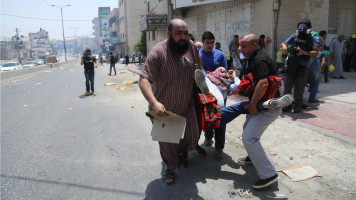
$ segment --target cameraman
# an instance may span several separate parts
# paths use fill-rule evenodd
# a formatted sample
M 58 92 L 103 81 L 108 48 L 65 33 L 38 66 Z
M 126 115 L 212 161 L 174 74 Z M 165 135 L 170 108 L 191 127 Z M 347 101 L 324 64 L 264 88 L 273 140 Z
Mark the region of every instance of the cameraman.
M 95 74 L 94 69 L 94 63 L 96 69 L 98 65 L 96 59 L 96 58 L 91 55 L 91 51 L 88 47 L 83 54 L 81 61 L 81 65 L 85 64 L 84 65 L 84 73 L 86 80 L 86 90 L 84 93 L 84 95 L 89 95 L 94 94 L 94 78 Z M 91 87 L 91 91 L 90 93 L 90 89 Z M 90 81 L 90 85 L 89 83 Z
M 284 82 L 284 95 L 292 93 L 292 89 L 294 86 L 294 113 L 298 113 L 301 112 L 303 97 L 305 86 L 307 82 L 308 71 L 308 67 L 310 59 L 310 56 L 318 56 L 318 46 L 317 39 L 309 33 L 312 26 L 310 20 L 304 19 L 298 21 L 297 28 L 297 32 L 289 37 L 285 42 L 281 44 L 282 48 L 282 53 L 286 55 L 288 53 L 287 61 L 286 65 L 286 76 Z M 284 112 L 290 112 L 293 107 L 289 106 L 283 109 Z

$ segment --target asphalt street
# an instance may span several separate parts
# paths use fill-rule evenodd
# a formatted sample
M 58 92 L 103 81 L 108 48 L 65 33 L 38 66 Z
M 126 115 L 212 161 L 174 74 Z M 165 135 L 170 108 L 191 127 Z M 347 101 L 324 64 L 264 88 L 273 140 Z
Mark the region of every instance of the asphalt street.
M 108 76 L 109 67 L 105 64 L 96 69 L 95 82 L 96 96 L 83 96 L 85 88 L 83 68 L 78 65 L 78 61 L 73 61 L 65 66 L 24 78 L 20 77 L 2 84 L 1 89 L 1 199 L 242 199 L 231 191 L 239 189 L 246 190 L 250 189 L 254 199 L 355 199 L 356 176 L 353 170 L 356 160 L 355 145 L 338 138 L 327 136 L 319 131 L 303 126 L 285 117 L 280 118 L 268 128 L 263 138 L 263 144 L 267 153 L 270 149 L 276 151 L 278 155 L 269 157 L 276 169 L 309 163 L 320 172 L 320 176 L 301 182 L 293 182 L 285 175 L 279 172 L 280 182 L 262 191 L 251 189 L 251 185 L 258 179 L 254 166 L 244 166 L 237 164 L 237 159 L 247 155 L 240 139 L 244 117 L 239 117 L 227 126 L 227 140 L 222 160 L 214 156 L 214 148 L 202 145 L 208 152 L 208 156 L 201 156 L 195 151 L 189 152 L 190 164 L 188 168 L 176 170 L 177 178 L 175 185 L 167 186 L 162 181 L 163 166 L 157 142 L 151 140 L 150 132 L 152 126 L 150 121 L 145 115 L 147 104 L 140 91 L 137 84 L 124 84 L 125 81 L 138 81 L 138 75 L 130 72 L 122 64 L 118 65 L 117 76 Z M 117 87 L 128 87 L 128 90 L 116 90 Z M 116 83 L 111 86 L 104 86 L 104 83 Z

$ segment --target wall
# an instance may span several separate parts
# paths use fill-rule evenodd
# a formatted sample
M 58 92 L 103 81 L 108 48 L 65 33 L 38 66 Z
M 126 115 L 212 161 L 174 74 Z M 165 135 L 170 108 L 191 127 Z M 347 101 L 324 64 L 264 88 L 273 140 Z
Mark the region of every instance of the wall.
M 140 40 L 141 34 L 140 30 L 139 29 L 139 21 L 141 17 L 141 16 L 145 14 L 147 9 L 147 4 L 142 0 L 132 0 L 128 1 L 129 0 L 125 1 L 127 7 L 126 8 L 126 13 L 127 13 L 125 17 L 126 21 L 126 27 L 127 27 L 125 35 L 126 41 L 126 52 L 132 54 L 134 50 L 134 45 Z

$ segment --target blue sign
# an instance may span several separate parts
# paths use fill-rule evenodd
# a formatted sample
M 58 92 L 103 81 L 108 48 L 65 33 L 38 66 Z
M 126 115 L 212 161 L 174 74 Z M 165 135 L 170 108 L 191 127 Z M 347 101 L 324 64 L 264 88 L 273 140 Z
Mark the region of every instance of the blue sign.
M 66 49 L 72 49 L 75 47 L 72 45 L 66 45 Z M 64 49 L 64 45 L 59 45 L 58 44 L 57 49 Z

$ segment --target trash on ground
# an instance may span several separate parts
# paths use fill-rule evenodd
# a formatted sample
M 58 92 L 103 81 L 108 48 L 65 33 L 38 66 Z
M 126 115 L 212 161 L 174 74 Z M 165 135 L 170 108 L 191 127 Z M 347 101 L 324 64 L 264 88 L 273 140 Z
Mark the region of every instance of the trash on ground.
M 104 83 L 104 86 L 108 86 L 115 85 L 115 83 Z
M 295 158 L 291 157 L 290 156 L 290 160 L 293 160 Z
M 318 176 L 318 172 L 309 164 L 303 164 L 305 165 L 301 165 L 283 169 L 279 170 L 281 171 L 294 181 L 296 182 L 299 181 L 306 180 L 313 177 Z
M 43 83 L 36 83 L 36 85 L 41 85 Z
M 131 108 L 134 108 L 134 105 L 132 105 Z
M 128 81 L 124 82 L 124 84 L 134 84 L 139 82 L 137 81 Z
M 237 195 L 238 195 L 242 198 L 249 198 L 253 197 L 253 195 L 250 191 L 250 189 L 245 190 L 243 189 L 234 189 L 233 186 L 229 185 L 229 189 L 228 193 L 231 198 L 233 198 Z
M 72 110 L 72 108 L 67 108 L 70 110 Z
M 118 73 L 122 74 L 127 72 L 126 71 L 121 71 Z
M 24 107 L 27 107 L 29 105 L 24 105 Z
M 238 136 L 239 139 L 242 140 L 242 136 Z
M 269 151 L 269 155 L 273 156 L 277 155 L 277 152 L 275 151 Z
M 122 90 L 131 89 L 129 87 L 117 87 L 116 90 Z

